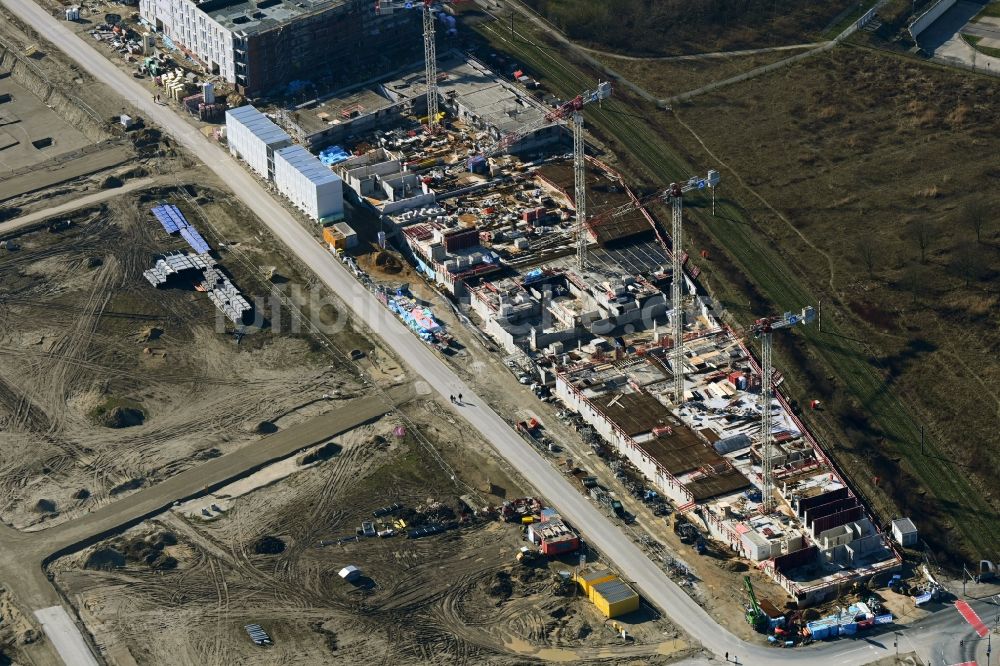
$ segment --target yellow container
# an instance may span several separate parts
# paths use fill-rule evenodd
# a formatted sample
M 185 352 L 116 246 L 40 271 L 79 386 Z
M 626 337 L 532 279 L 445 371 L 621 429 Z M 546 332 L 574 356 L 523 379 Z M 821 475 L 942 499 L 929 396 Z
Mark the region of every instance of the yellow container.
M 528 525 L 534 523 L 535 521 L 533 516 L 524 516 L 521 520 L 522 524 Z
M 640 603 L 640 596 L 620 579 L 616 578 L 609 581 L 593 585 L 591 598 L 598 610 L 608 618 L 614 618 L 638 610 Z
M 583 593 L 589 598 L 591 598 L 591 591 L 595 585 L 612 580 L 617 578 L 611 570 L 605 569 L 587 568 L 580 571 L 574 578 L 579 585 Z

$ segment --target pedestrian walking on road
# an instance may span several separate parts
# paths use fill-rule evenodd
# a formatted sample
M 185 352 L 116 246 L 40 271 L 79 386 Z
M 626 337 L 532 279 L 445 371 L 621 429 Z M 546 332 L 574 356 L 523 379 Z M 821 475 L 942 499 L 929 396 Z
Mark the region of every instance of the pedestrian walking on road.
M 455 397 L 454 395 L 450 395 L 450 400 L 453 404 L 456 402 Z
M 725 658 L 728 663 L 729 661 L 729 654 L 727 651 L 725 654 Z
M 462 394 L 460 392 L 458 395 L 458 402 L 459 404 L 463 404 Z

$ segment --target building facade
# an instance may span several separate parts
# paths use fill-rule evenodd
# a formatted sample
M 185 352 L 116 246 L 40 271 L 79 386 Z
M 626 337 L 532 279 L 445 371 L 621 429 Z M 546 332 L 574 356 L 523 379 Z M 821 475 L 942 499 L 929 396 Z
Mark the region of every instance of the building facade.
M 344 213 L 342 182 L 340 178 L 304 148 L 298 144 L 279 149 L 274 154 L 274 181 L 278 190 L 298 208 L 315 221 L 320 222 L 332 221 L 342 218 Z
M 197 3 L 192 0 L 140 0 L 140 15 L 147 24 L 167 37 L 178 47 L 201 64 L 206 71 L 224 78 L 246 96 L 255 97 L 285 90 L 295 80 L 328 85 L 344 84 L 374 76 L 420 52 L 421 19 L 418 11 L 401 11 L 378 16 L 370 0 L 213 0 Z
M 275 170 L 274 156 L 275 152 L 292 144 L 291 137 L 254 107 L 249 105 L 226 111 L 226 136 L 229 149 L 232 154 L 245 162 L 256 173 L 262 178 L 270 181 L 274 180 Z

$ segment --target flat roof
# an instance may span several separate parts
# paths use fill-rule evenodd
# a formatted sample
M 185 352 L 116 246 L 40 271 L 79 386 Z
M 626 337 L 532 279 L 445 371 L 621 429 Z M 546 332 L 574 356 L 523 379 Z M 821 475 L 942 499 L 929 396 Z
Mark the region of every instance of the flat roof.
M 577 574 L 577 579 L 582 581 L 589 582 L 602 579 L 610 576 L 614 576 L 614 572 L 609 569 L 585 569 Z
M 363 116 L 392 105 L 392 101 L 372 87 L 367 87 L 334 95 L 314 104 L 298 108 L 293 113 L 293 120 L 306 131 L 312 133 L 324 130 L 335 125 L 350 121 L 354 112 Z
M 917 529 L 913 522 L 908 518 L 903 518 L 892 521 L 892 526 L 896 528 L 903 534 L 913 533 L 917 532 Z
M 533 101 L 529 94 L 502 79 L 484 66 L 455 51 L 440 54 L 438 62 L 439 78 L 438 90 L 441 96 L 462 106 L 502 133 L 541 123 L 536 131 L 553 124 L 544 122 L 548 109 Z M 412 97 L 425 93 L 424 72 L 420 69 L 397 79 L 384 83 L 383 87 L 392 94 L 401 97 Z
M 328 168 L 306 149 L 299 145 L 292 145 L 276 151 L 276 155 L 281 158 L 316 185 L 321 185 L 341 181 L 340 177 Z
M 348 0 L 259 0 L 255 2 L 248 0 L 209 0 L 197 5 L 199 9 L 225 28 L 234 32 L 251 34 L 277 27 L 300 16 L 338 8 L 346 4 Z
M 617 578 L 612 580 L 597 584 L 593 588 L 594 592 L 598 594 L 610 603 L 615 603 L 639 596 L 636 592 L 621 580 Z
M 273 145 L 284 141 L 291 142 L 291 137 L 262 113 L 251 105 L 247 105 L 226 111 L 227 125 L 231 117 L 236 122 L 245 127 L 255 136 L 268 145 Z
M 661 435 L 648 441 L 641 442 L 639 446 L 660 463 L 668 471 L 675 476 L 696 469 L 705 465 L 716 465 L 724 461 L 723 457 L 716 452 L 713 448 L 703 443 L 687 426 L 672 427 L 672 433 Z
M 643 392 L 620 393 L 611 392 L 589 398 L 591 401 L 607 419 L 616 425 L 630 437 L 652 431 L 653 428 L 671 426 L 670 413 L 666 407 L 650 394 Z
M 745 476 L 738 470 L 730 468 L 720 473 L 698 479 L 684 484 L 687 489 L 693 494 L 695 501 L 699 502 L 747 488 L 751 485 Z

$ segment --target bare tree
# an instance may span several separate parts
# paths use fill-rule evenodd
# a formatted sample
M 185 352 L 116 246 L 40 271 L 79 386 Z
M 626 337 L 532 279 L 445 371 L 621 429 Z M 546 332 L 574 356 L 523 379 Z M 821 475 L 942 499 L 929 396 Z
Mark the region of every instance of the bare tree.
M 961 223 L 970 228 L 974 233 L 976 237 L 976 242 L 981 243 L 981 238 L 982 232 L 987 223 L 990 213 L 990 207 L 982 201 L 977 199 L 969 202 L 961 209 L 960 218 Z
M 857 250 L 858 256 L 867 270 L 870 279 L 874 279 L 874 271 L 876 254 L 872 235 L 867 234 L 860 237 L 857 242 Z
M 927 267 L 921 264 L 911 264 L 907 266 L 903 275 L 903 287 L 911 292 L 914 306 L 917 304 L 919 296 L 923 293 L 927 280 Z
M 953 255 L 950 268 L 953 273 L 964 278 L 965 286 L 969 287 L 973 281 L 977 281 L 983 279 L 986 269 L 986 260 L 981 246 L 976 243 L 969 242 L 960 244 Z
M 907 226 L 907 232 L 919 249 L 920 255 L 920 264 L 926 263 L 926 253 L 931 243 L 933 231 L 931 225 L 927 219 L 923 217 L 919 217 L 910 222 Z

